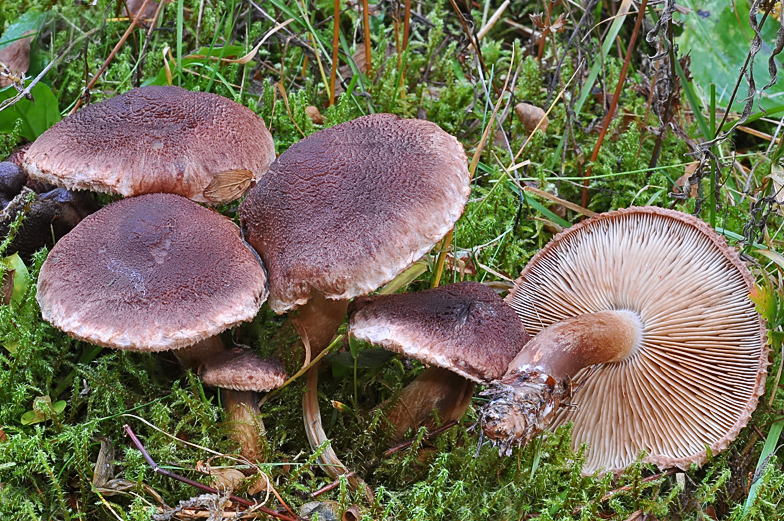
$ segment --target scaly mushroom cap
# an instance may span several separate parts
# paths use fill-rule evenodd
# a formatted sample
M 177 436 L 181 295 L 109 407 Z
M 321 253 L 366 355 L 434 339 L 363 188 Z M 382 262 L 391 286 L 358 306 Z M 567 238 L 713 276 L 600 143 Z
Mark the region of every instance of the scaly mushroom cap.
M 530 339 L 515 313 L 491 288 L 475 282 L 462 282 L 420 292 L 357 298 L 349 306 L 349 331 L 358 338 L 384 348 L 448 370 L 477 383 L 483 383 L 500 378 L 506 371 L 509 363 Z
M 287 378 L 287 374 L 283 366 L 278 360 L 261 358 L 252 351 L 245 349 L 234 348 L 223 352 L 205 361 L 199 369 L 199 375 L 202 381 L 207 385 L 238 391 L 252 391 L 265 392 L 282 386 Z
M 293 145 L 277 159 L 241 205 L 240 216 L 248 241 L 260 254 L 269 272 L 270 288 L 270 307 L 279 314 L 307 303 L 312 289 L 317 290 L 329 299 L 346 299 L 369 293 L 390 280 L 423 255 L 449 231 L 461 214 L 470 191 L 466 156 L 460 143 L 433 123 L 419 120 L 406 120 L 390 114 L 374 114 L 317 132 Z
M 735 251 L 703 221 L 679 212 L 643 206 L 597 215 L 559 234 L 530 261 L 507 298 L 532 336 L 553 323 L 573 316 L 605 310 L 627 310 L 636 314 L 642 324 L 642 340 L 634 353 L 621 362 L 600 365 L 574 397 L 577 406 L 562 409 L 555 425 L 573 421 L 572 441 L 575 448 L 586 442 L 589 446 L 584 472 L 623 470 L 644 450 L 647 454 L 645 460 L 663 468 L 705 463 L 707 456 L 706 446 L 714 455 L 725 448 L 747 422 L 763 390 L 768 362 L 765 326 L 749 297 L 754 279 Z M 588 368 L 572 378 L 578 383 L 586 376 Z
M 116 202 L 87 217 L 52 249 L 40 272 L 37 295 L 43 318 L 76 338 L 107 347 L 138 351 L 160 351 L 188 346 L 254 317 L 266 297 L 266 276 L 254 254 L 242 241 L 237 227 L 226 218 L 184 198 L 170 194 L 150 194 Z
M 150 86 L 132 90 L 122 95 L 87 107 L 57 123 L 38 138 L 25 154 L 24 167 L 31 176 L 71 189 L 84 189 L 102 192 L 115 192 L 128 196 L 150 193 L 175 193 L 199 202 L 212 203 L 226 202 L 240 197 L 253 181 L 264 174 L 275 157 L 273 141 L 262 120 L 249 109 L 230 100 L 214 94 L 194 92 L 171 86 Z

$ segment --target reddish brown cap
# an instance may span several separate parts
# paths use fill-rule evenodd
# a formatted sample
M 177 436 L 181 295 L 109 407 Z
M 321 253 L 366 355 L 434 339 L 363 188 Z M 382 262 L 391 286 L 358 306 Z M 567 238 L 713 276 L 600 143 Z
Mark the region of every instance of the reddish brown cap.
M 573 422 L 572 439 L 575 448 L 586 442 L 589 446 L 584 472 L 623 469 L 645 450 L 645 460 L 663 467 L 685 467 L 706 462 L 708 449 L 714 454 L 726 448 L 749 419 L 762 392 L 768 363 L 765 326 L 748 295 L 754 286 L 752 276 L 735 251 L 703 221 L 681 212 L 648 207 L 625 209 L 596 216 L 560 233 L 530 261 L 507 299 L 533 336 L 552 323 L 574 316 L 606 310 L 625 310 L 634 313 L 642 325 L 641 340 L 633 353 L 620 362 L 599 365 L 573 399 L 577 407 L 563 408 L 555 423 Z M 587 368 L 573 378 L 578 383 L 591 371 Z
M 515 313 L 492 289 L 475 282 L 462 282 L 420 292 L 356 298 L 349 307 L 349 332 L 358 338 L 390 350 L 451 371 L 475 382 L 482 383 L 500 378 L 505 374 L 509 363 L 525 345 L 529 337 Z
M 330 299 L 346 299 L 369 293 L 390 280 L 423 255 L 450 230 L 461 214 L 470 191 L 466 157 L 461 143 L 432 123 L 420 120 L 406 120 L 390 114 L 374 114 L 317 132 L 295 144 L 279 157 L 240 206 L 240 217 L 247 232 L 247 240 L 260 254 L 269 272 L 270 284 L 270 307 L 279 314 L 308 302 L 314 288 Z
M 237 227 L 225 217 L 179 196 L 168 194 L 150 194 L 116 202 L 87 217 L 52 249 L 40 272 L 37 296 L 43 318 L 76 338 L 107 347 L 140 351 L 159 351 L 188 346 L 254 317 L 266 297 L 265 272 L 253 253 L 242 241 Z
M 175 193 L 199 202 L 214 203 L 226 202 L 240 197 L 253 181 L 264 174 L 275 157 L 273 141 L 262 120 L 249 109 L 223 97 L 208 93 L 192 92 L 173 86 L 150 86 L 135 89 L 117 97 L 87 107 L 57 123 L 36 140 L 25 155 L 24 166 L 30 175 L 70 189 L 85 189 L 103 192 L 115 192 L 128 196 L 150 193 Z
M 245 349 L 235 348 L 223 352 L 205 361 L 199 369 L 199 375 L 202 381 L 208 385 L 238 391 L 254 391 L 265 392 L 282 386 L 287 378 L 287 374 L 282 364 L 277 360 L 269 358 L 261 358 L 252 351 Z

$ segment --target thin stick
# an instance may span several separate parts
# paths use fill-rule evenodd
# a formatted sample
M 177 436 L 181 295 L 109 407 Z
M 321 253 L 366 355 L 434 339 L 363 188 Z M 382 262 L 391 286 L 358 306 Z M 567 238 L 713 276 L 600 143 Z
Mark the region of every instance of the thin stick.
M 477 35 L 477 40 L 481 41 L 486 34 L 492 29 L 500 18 L 503 13 L 510 4 L 510 0 L 505 0 L 502 4 L 494 13 L 483 27 L 479 31 Z
M 322 358 L 328 354 L 332 349 L 335 346 L 343 339 L 343 335 L 339 335 L 335 340 L 308 364 L 303 366 L 300 370 L 287 380 L 283 385 L 267 394 L 266 397 L 268 398 L 278 393 L 282 389 L 307 372 L 311 368 L 320 362 Z
M 642 0 L 633 32 L 628 45 L 625 59 L 611 104 L 605 117 L 601 131 L 590 159 L 591 163 L 586 171 L 581 200 L 581 205 L 587 208 L 588 204 L 588 186 L 593 164 L 596 160 L 614 113 L 617 107 L 619 98 L 623 87 L 630 62 L 632 52 L 644 17 L 647 4 L 647 0 Z
M 365 72 L 369 77 L 372 67 L 371 45 L 369 19 L 369 9 L 368 0 L 362 0 L 363 10 L 364 39 L 365 59 Z
M 94 86 L 97 82 L 100 76 L 106 69 L 124 43 L 130 35 L 133 30 L 142 18 L 143 13 L 147 6 L 150 0 L 144 0 L 132 22 L 123 35 L 120 40 L 115 46 L 99 70 L 85 88 L 76 103 L 74 107 L 69 114 L 70 115 L 74 114 L 81 105 L 84 98 Z
M 336 88 L 336 79 L 338 64 L 339 29 L 340 0 L 335 0 L 334 8 L 333 27 L 333 43 L 332 64 L 329 89 L 330 95 L 330 106 L 334 105 L 336 98 L 335 92 Z
M 409 447 L 415 443 L 416 439 L 415 437 L 414 439 L 408 440 L 390 448 L 384 452 L 384 456 L 388 457 Z M 458 420 L 453 420 L 425 434 L 423 439 L 428 439 L 441 433 L 458 424 Z
M 405 0 L 404 22 L 403 41 L 402 49 L 405 51 L 407 47 L 409 38 L 410 24 L 411 0 Z
M 340 484 L 340 480 L 338 479 L 312 493 L 311 496 L 315 498 L 316 497 L 335 488 Z M 350 471 L 349 473 L 344 475 L 347 479 L 355 475 L 355 471 Z
M 157 464 L 151 457 L 133 431 L 130 426 L 126 424 L 124 430 L 154 472 L 189 485 L 206 492 L 217 494 L 221 494 L 218 490 L 198 482 L 161 468 Z M 290 518 L 270 509 L 232 494 L 228 497 L 233 501 L 247 507 L 253 507 L 266 514 L 285 521 L 297 521 L 293 518 Z

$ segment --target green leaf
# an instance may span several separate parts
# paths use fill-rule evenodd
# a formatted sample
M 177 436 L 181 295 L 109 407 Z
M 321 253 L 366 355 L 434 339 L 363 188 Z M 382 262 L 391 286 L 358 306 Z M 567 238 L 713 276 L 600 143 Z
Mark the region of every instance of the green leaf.
M 0 265 L 8 272 L 12 273 L 13 279 L 13 290 L 11 300 L 11 304 L 18 304 L 24 295 L 28 288 L 30 279 L 28 270 L 18 253 L 14 253 L 13 255 L 0 259 Z
M 784 428 L 784 420 L 780 420 L 772 424 L 762 451 L 759 457 L 757 467 L 753 477 L 755 479 L 750 487 L 748 496 L 744 505 L 744 515 L 748 515 L 756 500 L 759 489 L 764 480 L 762 478 L 769 462 L 777 446 L 780 437 Z
M 49 14 L 48 12 L 27 11 L 13 22 L 3 34 L 0 38 L 0 49 L 1 49 L 21 38 L 28 36 L 30 32 L 37 33 L 39 29 L 45 22 Z
M 21 425 L 27 425 L 37 423 L 52 419 L 64 411 L 66 405 L 66 401 L 59 401 L 52 404 L 50 396 L 40 396 L 35 398 L 33 405 L 33 410 L 24 413 L 20 419 Z
M 23 98 L 11 106 L 0 112 L 0 133 L 13 133 L 17 121 L 21 121 L 21 135 L 29 140 L 33 141 L 51 126 L 62 119 L 59 109 L 57 100 L 51 90 L 46 84 L 39 82 L 31 90 L 33 101 Z M 0 103 L 17 95 L 17 91 L 12 87 L 8 87 L 0 92 Z
M 193 54 L 203 56 L 203 58 L 190 58 L 186 57 L 182 58 L 182 68 L 193 70 L 194 67 L 203 67 L 212 70 L 212 67 L 220 67 L 220 62 L 210 58 L 234 58 L 241 57 L 245 52 L 244 47 L 232 45 L 211 48 L 207 47 L 202 47 Z M 157 75 L 143 82 L 141 86 L 147 86 L 151 85 L 164 86 L 169 84 L 165 67 L 161 67 Z M 175 64 L 170 64 L 170 69 L 172 73 L 176 74 Z
M 684 30 L 678 40 L 681 55 L 691 54 L 690 72 L 697 83 L 706 86 L 713 82 L 717 85 L 717 104 L 726 107 L 738 78 L 739 72 L 746 61 L 753 33 L 748 22 L 749 2 L 745 0 L 730 2 L 723 0 L 707 0 L 697 3 L 692 0 L 685 0 L 684 3 L 691 11 L 682 17 Z M 768 61 L 776 40 L 776 31 L 780 23 L 769 15 L 761 31 L 762 48 L 755 58 L 754 67 L 754 76 L 758 90 L 769 82 Z M 781 97 L 784 92 L 784 82 L 779 82 L 763 92 L 761 106 L 771 108 L 781 104 Z M 740 110 L 748 93 L 748 86 L 744 80 L 740 84 L 732 109 Z

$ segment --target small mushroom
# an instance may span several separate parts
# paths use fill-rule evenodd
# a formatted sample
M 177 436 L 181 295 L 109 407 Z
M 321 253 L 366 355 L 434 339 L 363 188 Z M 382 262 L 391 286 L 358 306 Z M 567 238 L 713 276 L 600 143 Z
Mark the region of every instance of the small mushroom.
M 199 376 L 204 384 L 221 388 L 221 401 L 231 424 L 231 436 L 240 446 L 242 455 L 252 462 L 260 459 L 259 436 L 264 430 L 258 405 L 258 392 L 267 392 L 283 385 L 287 378 L 286 370 L 278 360 L 261 358 L 248 349 L 235 348 L 230 350 L 225 350 L 203 361 L 199 368 Z
M 572 442 L 575 448 L 586 442 L 589 447 L 583 472 L 620 471 L 635 460 L 645 450 L 645 460 L 663 468 L 705 463 L 709 454 L 723 451 L 749 419 L 763 390 L 768 362 L 765 326 L 748 295 L 754 285 L 752 276 L 735 251 L 704 222 L 682 212 L 646 207 L 620 210 L 596 216 L 560 233 L 530 261 L 506 299 L 534 337 L 509 365 L 508 373 L 485 392 L 493 400 L 479 412 L 486 435 L 508 453 L 514 444 L 524 444 L 543 429 L 573 421 Z M 573 396 L 574 407 L 559 407 L 569 401 L 573 384 L 582 388 Z
M 430 250 L 452 227 L 461 214 L 470 191 L 466 157 L 461 143 L 433 123 L 416 120 L 406 120 L 390 114 L 374 114 L 319 131 L 296 143 L 280 156 L 250 192 L 240 207 L 240 218 L 247 241 L 256 249 L 268 270 L 270 289 L 269 307 L 279 314 L 299 308 L 298 321 L 314 356 L 327 346 L 344 319 L 349 299 L 367 294 L 393 278 Z M 326 440 L 320 425 L 316 391 L 317 373 L 315 367 L 308 374 L 308 391 L 303 399 L 306 427 L 313 448 Z M 324 469 L 333 476 L 343 471 L 332 465 L 323 465 Z M 327 450 L 326 455 L 337 461 L 335 454 Z
M 24 167 L 30 176 L 71 189 L 118 193 L 126 197 L 149 193 L 175 193 L 199 202 L 215 204 L 237 199 L 264 174 L 275 157 L 273 140 L 263 121 L 248 108 L 215 94 L 188 91 L 175 86 L 149 86 L 132 90 L 119 96 L 89 106 L 55 124 L 37 139 L 24 155 Z
M 399 441 L 409 428 L 425 424 L 432 428 L 432 410 L 437 410 L 440 419 L 445 422 L 461 418 L 470 404 L 475 384 L 486 384 L 503 376 L 509 363 L 522 349 L 529 337 L 515 313 L 491 288 L 475 282 L 462 282 L 416 293 L 407 293 L 385 296 L 361 297 L 354 300 L 349 307 L 349 333 L 360 339 L 429 364 L 429 368 L 412 383 L 403 390 L 393 407 L 387 413 L 387 417 L 394 426 L 394 438 Z

